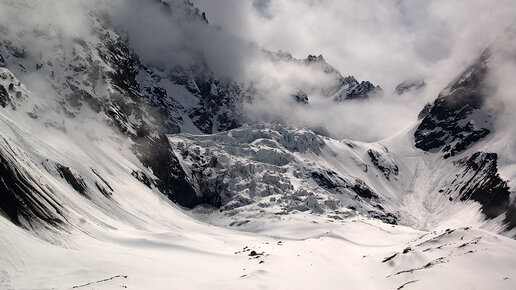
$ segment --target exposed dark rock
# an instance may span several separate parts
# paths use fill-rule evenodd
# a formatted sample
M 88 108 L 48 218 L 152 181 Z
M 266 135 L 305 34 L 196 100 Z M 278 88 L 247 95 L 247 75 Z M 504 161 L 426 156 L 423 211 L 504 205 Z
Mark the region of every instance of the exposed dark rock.
M 301 91 L 298 92 L 292 95 L 293 100 L 297 103 L 305 105 L 309 103 L 308 95 L 305 93 Z
M 450 261 L 445 258 L 446 257 L 440 257 L 420 267 L 410 269 L 397 272 L 397 273 L 387 276 L 388 277 L 389 277 L 406 273 L 411 273 L 422 270 L 426 269 L 431 268 L 436 265 L 446 263 Z M 412 283 L 415 283 L 415 281 L 411 281 L 399 287 L 398 289 L 402 289 L 404 285 Z
M 78 110 L 85 102 L 92 109 L 97 113 L 101 112 L 103 104 L 100 100 L 86 91 L 79 88 L 73 85 L 69 85 L 72 92 L 65 97 L 68 104 L 72 106 Z
M 511 204 L 510 197 L 510 189 L 506 181 L 502 180 L 498 173 L 497 162 L 498 158 L 497 154 L 493 153 L 476 152 L 470 156 L 462 159 L 455 163 L 462 170 L 451 183 L 445 194 L 452 194 L 454 186 L 458 186 L 458 196 L 461 201 L 472 200 L 479 202 L 482 206 L 482 212 L 489 218 L 494 218 L 506 212 L 505 221 L 512 230 L 516 225 L 516 208 L 515 203 Z
M 3 42 L 4 46 L 11 55 L 16 58 L 24 58 L 25 56 L 25 49 L 20 47 L 16 47 L 13 43 L 7 40 L 4 40 Z
M 398 290 L 402 290 L 400 289 L 406 288 L 404 287 L 410 284 L 416 283 L 420 280 L 412 280 L 410 281 L 409 281 L 403 284 L 396 289 Z
M 339 192 L 339 188 L 345 189 L 349 189 L 356 193 L 360 197 L 368 199 L 378 199 L 378 196 L 366 183 L 359 179 L 356 179 L 354 184 L 352 185 L 337 175 L 337 173 L 332 171 L 328 171 L 324 172 L 312 172 L 311 176 L 318 185 L 324 188 L 331 189 L 335 189 Z
M 240 115 L 241 107 L 246 99 L 250 98 L 237 84 L 227 81 L 220 81 L 211 76 L 203 78 L 199 78 L 191 79 L 191 76 L 184 76 L 189 79 L 190 85 L 185 87 L 194 95 L 199 98 L 199 102 L 197 106 L 192 109 L 188 114 L 196 127 L 204 133 L 208 134 L 230 130 L 242 126 L 243 116 Z
M 357 178 L 355 183 L 351 188 L 357 195 L 363 198 L 370 199 L 376 199 L 380 198 L 378 196 L 366 183 L 359 179 L 358 180 Z
M 363 100 L 375 95 L 381 95 L 383 92 L 382 88 L 374 85 L 370 82 L 366 81 L 358 82 L 353 76 L 343 77 L 339 71 L 329 64 L 326 61 L 322 55 L 310 55 L 304 60 L 301 61 L 306 65 L 314 67 L 318 70 L 322 69 L 324 73 L 329 75 L 337 81 L 336 84 L 329 87 L 323 88 L 321 92 L 325 95 L 332 98 L 337 102 L 342 102 L 352 100 Z M 279 52 L 275 56 L 288 61 L 300 61 L 293 58 L 290 54 Z
M 394 163 L 394 162 L 375 150 L 369 149 L 367 152 L 374 166 L 381 171 L 387 180 L 390 180 L 391 174 L 397 177 L 399 170 L 398 166 Z
M 57 164 L 56 167 L 58 171 L 62 178 L 64 178 L 72 187 L 72 188 L 78 192 L 83 195 L 86 195 L 86 190 L 87 188 L 84 182 L 80 176 L 75 176 L 77 175 L 73 174 L 69 167 L 64 166 L 60 164 Z
M 366 99 L 370 96 L 374 94 L 379 94 L 383 91 L 379 86 L 375 86 L 368 81 L 363 81 L 359 83 L 353 76 L 347 76 L 349 77 L 342 78 L 340 82 L 341 91 L 338 95 L 334 97 L 334 101 L 339 102 L 350 100 L 361 100 Z
M 100 192 L 106 197 L 110 197 L 112 194 L 112 190 L 110 190 L 106 188 L 102 185 L 97 182 L 95 182 L 95 185 Z
M 145 185 L 150 188 L 152 188 L 152 181 L 148 178 L 146 174 L 140 171 L 132 171 L 131 175 L 137 179 L 138 180 Z
M 418 115 L 418 120 L 420 120 L 424 118 L 429 115 L 430 112 L 433 104 L 427 103 L 423 108 Z
M 172 96 L 168 95 L 166 90 L 160 86 L 161 77 L 157 75 L 149 68 L 142 63 L 140 61 L 137 55 L 133 55 L 134 63 L 135 67 L 139 69 L 140 75 L 149 74 L 145 76 L 149 80 L 140 83 L 141 94 L 145 96 L 147 103 L 159 113 L 162 117 L 164 126 L 163 131 L 168 134 L 178 133 L 181 131 L 180 126 L 184 121 L 180 114 L 181 109 L 180 105 L 174 100 Z
M 0 105 L 5 108 L 10 102 L 10 99 L 9 94 L 5 88 L 4 86 L 0 85 Z
M 154 184 L 160 191 L 173 201 L 183 206 L 193 207 L 199 203 L 194 190 L 188 181 L 186 175 L 173 151 L 165 134 L 162 130 L 166 128 L 161 117 L 157 114 L 150 114 L 151 108 L 145 105 L 145 99 L 140 93 L 140 88 L 136 78 L 136 73 L 134 66 L 136 62 L 129 50 L 126 43 L 120 38 L 114 39 L 104 38 L 104 48 L 98 48 L 99 54 L 104 61 L 110 64 L 112 70 L 106 73 L 107 79 L 117 91 L 110 96 L 108 104 L 103 104 L 102 108 L 120 130 L 134 141 L 133 150 L 143 164 L 152 170 L 157 179 Z M 148 121 L 135 123 L 128 122 L 131 115 L 137 120 L 149 119 L 152 123 Z M 142 181 L 149 187 L 148 178 Z
M 398 254 L 399 253 L 396 253 L 383 259 L 382 262 L 383 263 L 387 262 L 395 258 Z
M 305 61 L 311 63 L 309 62 L 314 63 L 315 61 L 315 63 L 319 62 L 326 63 L 326 62 L 323 56 L 321 55 L 315 56 L 317 55 L 308 55 L 308 56 Z
M 113 191 L 113 189 L 109 183 L 94 169 L 93 168 L 91 169 L 94 174 L 108 187 L 111 192 Z
M 255 256 L 262 255 L 256 252 L 257 251 L 252 250 L 249 254 L 249 256 Z
M 385 223 L 393 225 L 397 225 L 398 223 L 398 217 L 395 215 L 391 213 L 385 213 L 369 211 L 369 215 L 373 218 L 380 220 Z
M 126 279 L 129 277 L 126 275 L 118 275 L 108 278 L 99 280 L 83 284 L 73 286 L 72 289 L 74 289 L 86 287 L 105 282 L 113 280 L 118 278 L 119 279 Z M 126 288 L 128 287 L 124 285 L 122 285 L 119 287 Z
M 444 159 L 453 156 L 463 151 L 476 142 L 490 134 L 491 116 L 481 107 L 489 94 L 489 88 L 486 83 L 486 77 L 488 69 L 488 60 L 490 56 L 489 50 L 486 50 L 477 61 L 455 80 L 445 89 L 444 89 L 426 114 L 422 112 L 421 116 L 425 115 L 414 134 L 416 147 L 425 151 L 435 152 L 442 151 Z M 475 119 L 471 118 L 473 113 L 477 113 Z
M 49 188 L 42 186 L 40 182 L 36 180 L 27 172 L 22 169 L 15 166 L 7 157 L 2 155 L 8 153 L 0 151 L 0 213 L 12 222 L 17 225 L 24 228 L 29 229 L 37 225 L 59 227 L 63 224 L 64 218 L 62 215 L 62 207 L 58 201 L 52 198 L 53 195 Z
M 311 175 L 312 179 L 320 186 L 329 189 L 334 189 L 340 187 L 349 187 L 349 184 L 347 182 L 337 175 L 337 173 L 332 171 L 328 171 L 324 172 L 312 172 Z
M 142 138 L 136 139 L 135 149 L 142 163 L 146 166 L 152 169 L 153 173 L 157 177 L 156 184 L 157 188 L 170 199 L 180 205 L 191 208 L 201 203 L 198 199 L 194 189 L 188 180 L 186 175 L 177 158 L 171 149 L 170 144 L 167 138 L 164 134 L 160 134 L 158 139 Z

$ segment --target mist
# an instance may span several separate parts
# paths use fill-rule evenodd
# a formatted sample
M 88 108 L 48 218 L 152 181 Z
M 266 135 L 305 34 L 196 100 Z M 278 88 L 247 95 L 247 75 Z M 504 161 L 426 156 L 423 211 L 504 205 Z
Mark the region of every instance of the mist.
M 487 84 L 491 89 L 491 95 L 488 96 L 486 105 L 491 112 L 497 117 L 497 121 L 495 125 L 495 129 L 500 132 L 505 132 L 509 135 L 516 136 L 516 127 L 513 125 L 516 124 L 516 84 L 513 79 L 516 73 L 516 20 L 511 26 L 507 27 L 505 31 L 494 43 L 490 49 L 492 54 L 491 64 L 489 68 L 487 79 Z M 512 138 L 512 145 L 516 147 L 516 138 Z M 516 156 L 511 157 L 516 161 Z
M 8 26 L 17 34 L 32 33 L 37 30 L 55 32 L 45 37 L 60 39 L 60 45 L 70 44 L 93 33 L 88 15 L 93 14 L 101 17 L 123 35 L 142 62 L 152 65 L 164 73 L 179 67 L 188 67 L 203 73 L 213 73 L 217 78 L 235 81 L 244 89 L 252 88 L 256 93 L 252 104 L 247 104 L 244 111 L 252 122 L 277 122 L 320 130 L 335 138 L 346 138 L 364 141 L 374 141 L 388 137 L 414 125 L 419 112 L 427 102 L 432 102 L 441 90 L 477 57 L 483 49 L 493 42 L 514 19 L 516 2 L 502 0 L 474 1 L 399 1 L 273 0 L 193 0 L 194 5 L 206 13 L 210 26 L 193 14 L 180 13 L 179 5 L 184 5 L 183 1 L 165 1 L 169 6 L 155 0 L 140 1 L 136 0 L 52 1 L 45 2 L 26 0 L 25 4 L 34 10 L 26 15 L 20 15 L 5 7 L 0 10 L 1 22 L 16 24 Z M 327 63 L 339 70 L 343 76 L 354 75 L 358 81 L 366 80 L 382 87 L 384 95 L 366 100 L 336 103 L 321 90 L 336 85 L 335 75 L 324 73 L 324 69 L 301 61 L 309 54 L 323 55 Z M 496 94 L 507 97 L 494 98 L 491 107 L 512 107 L 510 82 L 497 83 L 511 73 L 493 72 L 492 82 L 501 87 Z M 37 58 L 40 52 L 52 52 L 52 42 L 39 42 L 28 36 L 23 44 L 28 55 Z M 424 79 L 426 86 L 419 90 L 400 95 L 392 93 L 399 82 L 412 79 Z M 292 94 L 302 90 L 309 96 L 309 104 L 303 106 L 292 102 Z M 288 60 L 271 57 L 276 51 L 287 51 L 300 60 Z M 514 69 L 501 59 L 500 64 L 510 72 Z
M 344 75 L 354 75 L 359 81 L 367 80 L 382 87 L 384 91 L 383 97 L 337 105 L 329 101 L 319 100 L 310 106 L 293 106 L 281 89 L 272 90 L 266 88 L 267 84 L 274 83 L 277 78 L 262 81 L 263 92 L 270 92 L 248 110 L 255 120 L 274 120 L 286 115 L 286 123 L 297 126 L 323 127 L 334 137 L 371 141 L 379 140 L 414 125 L 417 120 L 417 115 L 425 103 L 434 101 L 441 90 L 477 58 L 483 50 L 493 42 L 514 19 L 516 12 L 516 2 L 503 0 L 477 1 L 387 1 L 285 0 L 225 0 L 221 1 L 193 0 L 195 4 L 202 10 L 207 12 L 209 22 L 234 35 L 272 51 L 288 51 L 298 58 L 303 58 L 310 54 L 322 54 L 328 62 Z M 392 93 L 397 84 L 412 79 L 424 79 L 426 86 L 421 90 L 399 96 Z M 301 85 L 306 82 L 301 79 L 297 79 Z M 262 74 L 268 75 L 266 68 Z M 310 96 L 312 100 L 318 96 Z

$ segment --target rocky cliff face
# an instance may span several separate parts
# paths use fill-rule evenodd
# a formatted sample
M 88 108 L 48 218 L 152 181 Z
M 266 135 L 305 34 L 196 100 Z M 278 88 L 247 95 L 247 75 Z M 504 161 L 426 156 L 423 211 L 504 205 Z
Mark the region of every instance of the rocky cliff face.
M 340 86 L 341 87 L 338 92 L 334 99 L 336 102 L 340 102 L 348 100 L 361 100 L 366 99 L 374 95 L 381 95 L 383 91 L 379 86 L 375 86 L 371 83 L 367 81 L 363 81 L 359 83 L 353 76 L 349 76 L 341 79 Z
M 479 202 L 482 206 L 483 213 L 489 218 L 495 218 L 505 213 L 505 217 L 504 221 L 509 225 L 509 229 L 516 227 L 516 205 L 511 203 L 510 190 L 506 181 L 499 176 L 497 163 L 498 159 L 498 155 L 494 153 L 477 152 L 454 163 L 460 170 L 451 183 L 447 184 L 449 186 L 445 191 L 443 188 L 445 194 L 451 195 L 450 198 L 460 199 L 462 201 L 473 200 Z M 450 189 L 460 184 L 459 189 L 454 192 Z
M 493 123 L 493 118 L 483 106 L 484 102 L 489 96 L 489 88 L 486 80 L 489 67 L 490 52 L 487 49 L 477 60 L 446 88 L 440 93 L 438 97 L 430 108 L 425 108 L 426 112 L 419 116 L 424 116 L 420 124 L 414 134 L 416 147 L 428 152 L 442 152 L 444 158 L 448 158 L 456 155 L 465 150 L 473 144 L 486 136 L 491 132 Z
M 453 170 L 441 185 L 439 191 L 449 196 L 450 201 L 455 200 L 466 201 L 473 200 L 480 203 L 483 213 L 489 218 L 504 216 L 504 221 L 510 230 L 516 225 L 514 221 L 514 206 L 513 192 L 508 186 L 508 181 L 499 176 L 498 159 L 508 152 L 491 152 L 490 137 L 497 133 L 495 129 L 495 124 L 500 121 L 494 108 L 488 105 L 497 93 L 496 85 L 492 81 L 491 74 L 498 69 L 500 59 L 506 56 L 514 39 L 514 29 L 508 28 L 502 36 L 486 49 L 482 53 L 472 64 L 443 90 L 433 104 L 426 105 L 419 115 L 420 122 L 414 133 L 415 147 L 430 153 L 435 153 L 445 159 L 452 159 L 454 166 Z
M 38 92 L 23 105 L 29 116 L 42 122 L 54 123 L 65 122 L 67 118 L 77 119 L 92 118 L 101 122 L 106 121 L 133 141 L 133 150 L 143 164 L 152 170 L 156 178 L 153 182 L 165 194 L 178 203 L 189 206 L 195 205 L 195 193 L 185 178 L 184 173 L 171 149 L 165 134 L 169 128 L 175 125 L 165 126 L 163 119 L 149 104 L 150 96 L 141 93 L 140 85 L 137 81 L 137 60 L 123 39 L 113 30 L 107 27 L 100 17 L 90 16 L 88 20 L 92 30 L 91 35 L 84 39 L 74 39 L 64 47 L 59 36 L 59 27 L 51 27 L 46 31 L 39 32 L 29 31 L 22 38 L 18 38 L 14 31 L 6 30 L 0 48 L 6 69 L 2 72 L 7 88 L 6 93 L 10 89 L 13 93 L 2 96 L 3 104 L 15 107 L 13 100 L 22 98 L 23 94 L 18 88 L 23 84 L 14 78 L 14 73 L 23 78 L 36 75 L 50 90 L 46 92 Z M 27 37 L 43 46 L 54 47 L 49 51 L 37 51 L 24 47 Z M 19 184 L 10 186 L 25 188 L 21 179 Z M 38 102 L 48 103 L 46 107 L 38 106 Z M 52 110 L 57 111 L 61 116 L 56 117 Z M 12 170 L 5 164 L 7 170 Z

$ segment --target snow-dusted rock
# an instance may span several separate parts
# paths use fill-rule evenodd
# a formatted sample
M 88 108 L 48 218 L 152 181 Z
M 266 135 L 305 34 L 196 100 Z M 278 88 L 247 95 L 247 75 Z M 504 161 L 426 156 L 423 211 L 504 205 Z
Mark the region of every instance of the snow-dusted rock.
M 444 158 L 448 158 L 457 154 L 465 150 L 473 144 L 486 136 L 492 131 L 493 119 L 487 110 L 483 105 L 488 95 L 486 95 L 487 86 L 486 79 L 490 56 L 489 50 L 486 50 L 474 63 L 446 88 L 442 91 L 431 107 L 425 107 L 425 112 L 421 114 L 422 120 L 414 134 L 416 147 L 428 152 L 442 152 Z

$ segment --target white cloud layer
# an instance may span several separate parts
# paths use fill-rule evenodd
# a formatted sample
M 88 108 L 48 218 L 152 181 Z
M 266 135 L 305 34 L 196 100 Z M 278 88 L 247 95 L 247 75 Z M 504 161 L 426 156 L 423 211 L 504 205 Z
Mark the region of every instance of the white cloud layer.
M 282 106 L 277 98 L 286 98 L 276 94 L 250 110 L 258 118 L 272 119 L 287 116 L 287 123 L 293 125 L 320 126 L 327 129 L 334 136 L 370 141 L 389 136 L 413 124 L 418 113 L 425 103 L 434 100 L 440 91 L 473 61 L 483 49 L 493 42 L 514 19 L 516 14 L 516 0 L 459 0 L 455 1 L 441 0 L 375 0 L 353 1 L 327 0 L 193 0 L 201 10 L 206 11 L 211 23 L 238 37 L 257 44 L 267 49 L 289 51 L 296 57 L 303 58 L 310 54 L 323 54 L 327 61 L 345 75 L 353 75 L 360 80 L 368 80 L 381 86 L 386 93 L 385 98 L 366 102 L 349 103 L 345 105 L 321 104 L 310 107 L 296 108 Z M 424 78 L 427 86 L 416 94 L 394 96 L 390 94 L 397 84 L 405 80 Z
M 91 33 L 86 16 L 89 11 L 107 15 L 112 23 L 126 34 L 131 45 L 142 60 L 165 70 L 178 65 L 190 65 L 205 61 L 219 77 L 229 77 L 243 83 L 252 83 L 259 90 L 255 103 L 247 108 L 250 117 L 257 121 L 274 121 L 281 120 L 290 125 L 325 129 L 331 136 L 370 141 L 387 137 L 415 123 L 417 115 L 425 103 L 434 100 L 441 89 L 466 67 L 513 21 L 516 14 L 516 1 L 512 0 L 373 0 L 353 1 L 329 0 L 192 0 L 207 16 L 212 26 L 207 26 L 174 12 L 174 5 L 182 1 L 171 1 L 172 14 L 165 11 L 159 1 L 119 0 L 71 0 L 67 1 L 5 0 L 1 3 L 25 3 L 33 8 L 20 15 L 0 7 L 1 22 L 7 23 L 11 29 L 25 31 L 50 25 L 57 27 L 64 43 Z M 290 94 L 300 88 L 308 90 L 318 85 L 329 85 L 334 80 L 302 63 L 274 62 L 267 58 L 261 49 L 290 51 L 295 57 L 304 58 L 309 54 L 323 54 L 328 63 L 336 67 L 344 76 L 353 75 L 359 80 L 368 80 L 381 86 L 386 94 L 382 97 L 363 102 L 349 102 L 337 105 L 316 91 L 309 92 L 310 106 L 294 106 Z M 399 96 L 391 94 L 397 84 L 405 80 L 424 78 L 428 86 L 420 91 Z M 38 43 L 26 43 L 27 53 L 49 50 Z M 499 95 L 510 95 L 510 90 L 504 87 Z

